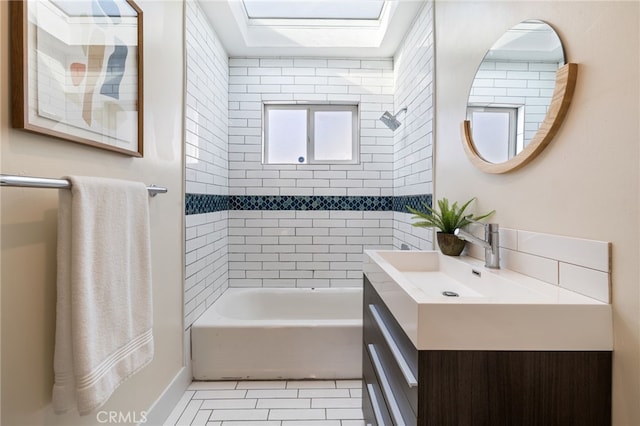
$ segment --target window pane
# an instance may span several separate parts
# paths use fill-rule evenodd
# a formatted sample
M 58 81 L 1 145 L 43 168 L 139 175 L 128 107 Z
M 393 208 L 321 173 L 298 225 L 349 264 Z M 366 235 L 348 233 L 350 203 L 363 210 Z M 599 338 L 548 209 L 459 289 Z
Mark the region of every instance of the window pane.
M 303 109 L 286 110 L 284 109 L 268 109 L 268 133 L 267 138 L 268 148 L 267 152 L 268 154 L 267 163 L 271 163 L 302 164 L 307 162 L 306 154 L 307 146 L 307 111 Z M 300 157 L 304 159 L 302 162 L 299 161 Z
M 352 138 L 353 134 L 352 123 L 352 111 L 316 111 L 314 114 L 314 160 L 321 161 L 340 160 L 344 161 L 352 160 L 353 147 Z
M 485 160 L 494 163 L 506 162 L 509 158 L 510 134 L 510 114 L 507 112 L 484 112 L 473 112 L 472 120 L 473 130 L 473 141 L 478 151 Z
M 351 19 L 374 20 L 379 19 L 384 4 L 384 0 L 244 0 L 245 9 L 249 18 L 319 19 Z

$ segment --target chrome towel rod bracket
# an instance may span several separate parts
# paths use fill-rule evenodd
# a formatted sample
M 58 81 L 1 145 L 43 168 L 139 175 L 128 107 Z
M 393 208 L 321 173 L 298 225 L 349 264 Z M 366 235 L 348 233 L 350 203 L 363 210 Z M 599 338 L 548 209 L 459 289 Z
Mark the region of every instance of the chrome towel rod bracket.
M 67 189 L 71 188 L 71 183 L 65 179 L 55 179 L 36 177 L 19 176 L 0 174 L 0 186 L 24 187 L 35 188 L 48 188 Z M 167 193 L 168 189 L 164 187 L 160 187 L 155 185 L 151 185 L 146 187 L 150 196 L 153 197 L 160 193 Z

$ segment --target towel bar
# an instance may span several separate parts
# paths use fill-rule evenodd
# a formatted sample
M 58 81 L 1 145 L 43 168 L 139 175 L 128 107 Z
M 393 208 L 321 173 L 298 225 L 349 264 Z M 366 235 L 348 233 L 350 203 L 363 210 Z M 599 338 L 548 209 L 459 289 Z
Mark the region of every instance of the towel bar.
M 50 188 L 67 189 L 71 187 L 71 183 L 65 179 L 55 179 L 35 177 L 31 177 L 10 175 L 0 174 L 0 186 L 26 187 L 39 188 Z M 148 194 L 153 197 L 160 193 L 168 193 L 168 188 L 160 187 L 153 185 L 147 186 Z

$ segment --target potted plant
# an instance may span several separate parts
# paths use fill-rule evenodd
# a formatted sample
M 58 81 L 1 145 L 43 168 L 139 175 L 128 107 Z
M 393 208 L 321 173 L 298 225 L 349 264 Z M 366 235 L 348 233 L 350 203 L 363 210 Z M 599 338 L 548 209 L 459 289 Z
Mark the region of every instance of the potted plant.
M 434 209 L 424 202 L 421 202 L 426 210 L 422 211 L 407 206 L 408 210 L 416 216 L 412 218 L 420 220 L 411 224 L 416 227 L 434 227 L 438 229 L 437 236 L 438 245 L 442 253 L 446 255 L 458 256 L 463 250 L 466 242 L 454 235 L 455 229 L 462 227 L 474 221 L 481 220 L 493 214 L 495 210 L 480 216 L 475 216 L 472 214 L 465 214 L 466 209 L 475 197 L 460 206 L 455 202 L 450 205 L 446 197 L 437 201 L 438 209 Z

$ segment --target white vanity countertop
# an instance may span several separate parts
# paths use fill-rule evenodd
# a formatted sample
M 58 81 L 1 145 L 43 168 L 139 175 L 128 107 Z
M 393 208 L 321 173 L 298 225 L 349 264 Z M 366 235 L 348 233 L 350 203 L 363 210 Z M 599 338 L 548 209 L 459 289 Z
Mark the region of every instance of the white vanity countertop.
M 401 251 L 367 250 L 364 257 L 363 270 L 394 316 L 416 347 L 422 350 L 612 350 L 613 345 L 611 305 L 512 271 L 486 269 L 481 261 L 470 257 L 449 257 L 435 251 Z M 456 292 L 460 297 L 443 296 L 444 291 Z

